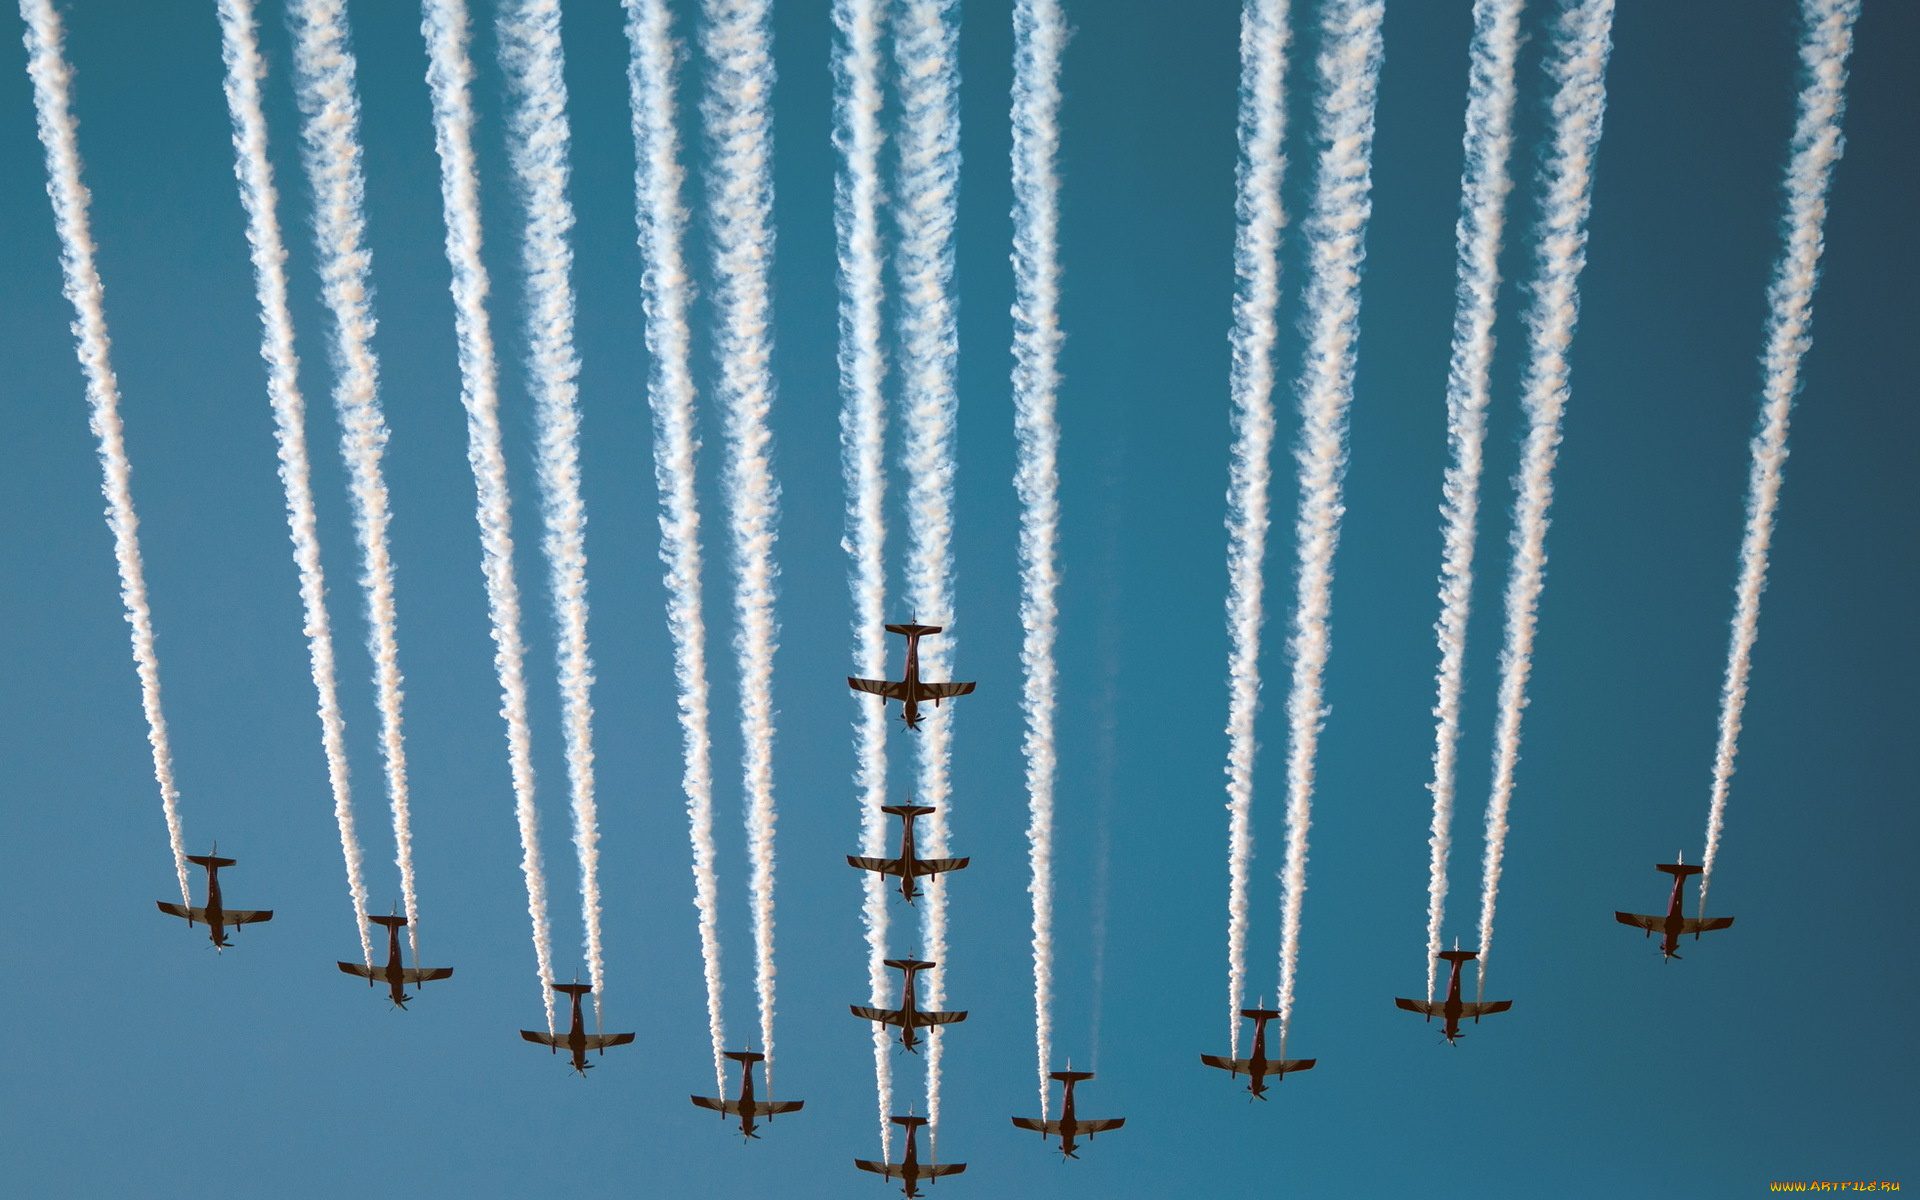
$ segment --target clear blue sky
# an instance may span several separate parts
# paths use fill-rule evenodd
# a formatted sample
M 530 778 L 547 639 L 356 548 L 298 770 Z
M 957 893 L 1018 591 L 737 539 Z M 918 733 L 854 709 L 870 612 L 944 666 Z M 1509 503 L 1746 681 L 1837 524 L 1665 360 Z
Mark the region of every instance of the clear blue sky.
M 1665 898 L 1653 863 L 1699 849 L 1796 85 L 1796 6 L 1783 0 L 1621 4 L 1533 683 L 1489 995 L 1515 1002 L 1456 1049 L 1396 1009 L 1422 987 L 1438 508 L 1468 32 L 1467 3 L 1395 4 L 1387 29 L 1335 628 L 1292 1052 L 1319 1058 L 1269 1103 L 1250 1105 L 1198 1052 L 1225 1053 L 1224 534 L 1238 5 L 1075 1 L 1064 76 L 1063 669 L 1058 1048 L 1101 1078 L 1082 1097 L 1130 1124 L 1066 1167 L 1006 1118 L 1034 1109 L 1020 732 L 1008 263 L 1010 22 L 1006 3 L 966 6 L 961 44 L 959 674 L 946 1158 L 972 1164 L 938 1195 L 1751 1196 L 1775 1178 L 1920 1180 L 1914 1076 L 1916 130 L 1920 12 L 1868 0 L 1714 910 L 1739 921 L 1678 964 L 1612 921 L 1615 907 L 1651 911 Z M 610 1027 L 640 1035 L 586 1081 L 517 1039 L 540 1020 L 490 656 L 417 10 L 355 4 L 427 963 L 455 967 L 404 1015 L 340 974 L 355 945 L 308 679 L 233 169 L 213 5 L 94 2 L 71 6 L 70 57 L 190 844 L 220 840 L 230 901 L 277 911 L 222 957 L 152 903 L 174 888 L 115 581 L 22 53 L 0 75 L 0 837 L 16 881 L 1 925 L 0 1160 L 14 1195 L 301 1197 L 394 1187 L 415 1195 L 886 1196 L 849 1158 L 876 1156 L 864 996 L 835 363 L 829 27 L 825 0 L 783 5 L 776 24 L 780 1094 L 808 1107 L 747 1148 L 685 1097 L 711 1087 L 658 557 L 618 5 L 573 3 L 566 12 Z M 361 823 L 377 912 L 397 898 L 292 96 L 278 5 L 263 10 L 267 84 Z M 1517 440 L 1518 288 L 1502 302 L 1449 933 L 1470 937 Z M 484 184 L 525 586 L 539 595 L 518 285 L 490 5 L 479 6 Z M 710 572 L 730 1030 L 753 1026 L 725 573 Z M 1273 991 L 1285 739 L 1278 623 L 1257 787 L 1253 992 Z M 578 957 L 548 621 L 530 605 L 541 789 L 562 971 Z M 1509 280 L 1527 275 L 1550 4 L 1535 6 L 1522 100 Z M 1310 185 L 1310 5 L 1298 4 L 1290 208 Z M 1103 986 L 1094 988 L 1094 849 L 1110 815 L 1110 909 Z M 1298 370 L 1299 241 L 1290 232 L 1280 372 Z M 705 416 L 709 562 L 721 562 L 717 421 Z M 1277 536 L 1269 595 L 1291 595 L 1289 538 Z

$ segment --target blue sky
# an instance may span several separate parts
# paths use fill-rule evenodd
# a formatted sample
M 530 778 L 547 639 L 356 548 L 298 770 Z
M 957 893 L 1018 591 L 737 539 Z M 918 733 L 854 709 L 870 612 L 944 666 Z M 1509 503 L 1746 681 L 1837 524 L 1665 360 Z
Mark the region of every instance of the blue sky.
M 1065 68 L 1059 1050 L 1101 1075 L 1081 1102 L 1130 1124 L 1065 1167 L 1006 1117 L 1032 1115 L 1031 1030 L 1009 385 L 1011 27 L 1006 3 L 963 13 L 957 673 L 981 682 L 957 712 L 950 1038 L 942 1157 L 971 1163 L 940 1195 L 1743 1195 L 1774 1179 L 1910 1179 L 1916 1055 L 1915 794 L 1897 731 L 1919 717 L 1910 600 L 1920 584 L 1911 402 L 1920 14 L 1868 0 L 1714 910 L 1740 922 L 1670 965 L 1610 917 L 1665 898 L 1652 863 L 1697 858 L 1797 82 L 1795 6 L 1780 0 L 1621 4 L 1550 542 L 1550 562 L 1488 995 L 1515 1001 L 1454 1050 L 1390 1001 L 1422 985 L 1440 480 L 1468 5 L 1391 5 L 1293 1052 L 1321 1065 L 1257 1107 L 1194 1059 L 1224 1051 L 1227 331 L 1231 290 L 1238 5 L 1073 2 Z M 72 5 L 69 52 L 185 813 L 194 852 L 219 838 L 230 902 L 277 911 L 221 957 L 151 906 L 173 888 L 62 294 L 23 52 L 0 75 L 0 834 L 14 865 L 0 1154 L 19 1195 L 887 1195 L 846 1160 L 876 1155 L 864 996 L 837 414 L 830 72 L 825 2 L 783 5 L 776 19 L 779 1087 L 804 1111 L 746 1148 L 684 1097 L 711 1087 L 658 549 L 623 40 L 612 3 L 566 10 L 610 1029 L 638 1031 L 589 1079 L 518 1040 L 540 1018 L 473 518 L 418 11 L 355 4 L 424 945 L 451 980 L 404 1015 L 333 966 L 354 936 L 307 676 L 210 5 Z M 376 912 L 396 899 L 287 39 L 278 5 L 261 12 L 281 196 L 356 787 Z M 1550 4 L 1528 14 L 1448 933 L 1470 938 L 1519 423 L 1519 282 L 1528 274 Z M 482 167 L 523 578 L 540 582 L 509 184 L 489 5 L 479 6 Z M 703 456 L 728 1007 L 736 1043 L 753 1024 L 714 414 Z M 1256 816 L 1252 991 L 1273 992 L 1285 735 L 1280 622 L 1270 625 Z M 529 604 L 545 833 L 563 971 L 579 942 L 551 661 L 551 622 Z M 1310 5 L 1297 4 L 1289 207 L 1310 187 Z M 1280 374 L 1298 367 L 1299 237 L 1289 234 Z M 1103 820 L 1110 842 L 1104 976 L 1096 987 L 1095 886 Z M 1279 536 L 1268 575 L 1274 613 L 1291 593 L 1289 539 Z

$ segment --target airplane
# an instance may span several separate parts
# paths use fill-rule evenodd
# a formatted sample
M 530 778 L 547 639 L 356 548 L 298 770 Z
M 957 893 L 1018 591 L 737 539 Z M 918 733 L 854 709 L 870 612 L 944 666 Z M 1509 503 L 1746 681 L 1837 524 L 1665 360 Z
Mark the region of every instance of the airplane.
M 752 1064 L 764 1061 L 764 1054 L 749 1051 L 740 1052 L 725 1052 L 723 1057 L 743 1064 L 741 1089 L 738 1101 L 695 1096 L 690 1097 L 693 1104 L 728 1115 L 739 1116 L 742 1134 L 748 1139 L 757 1139 L 755 1117 L 765 1117 L 798 1111 L 803 1107 L 804 1101 L 755 1101 Z
M 848 863 L 857 868 L 897 877 L 901 880 L 900 893 L 910 905 L 921 894 L 915 883 L 916 878 L 965 868 L 971 860 L 967 857 L 923 859 L 916 856 L 913 829 L 915 818 L 936 811 L 931 807 L 908 805 L 882 806 L 882 813 L 903 817 L 903 833 L 899 858 L 892 859 L 847 856 Z
M 1444 1035 L 1450 1044 L 1456 1043 L 1461 1034 L 1458 1027 L 1461 1017 L 1471 1017 L 1477 1025 L 1479 1017 L 1510 1010 L 1512 1001 L 1480 1002 L 1463 1002 L 1460 998 L 1461 968 L 1463 963 L 1477 958 L 1477 951 L 1461 951 L 1457 949 L 1441 952 L 1438 957 L 1451 962 L 1452 966 L 1446 999 L 1440 1003 L 1424 1002 L 1400 998 L 1395 999 L 1396 1006 L 1404 1010 L 1424 1014 L 1429 1021 L 1436 1016 L 1445 1018 Z
M 1015 1117 L 1010 1119 L 1016 1127 L 1041 1133 L 1045 1137 L 1060 1136 L 1063 1155 L 1067 1158 L 1079 1158 L 1075 1151 L 1075 1140 L 1083 1134 L 1090 1140 L 1095 1134 L 1120 1128 L 1126 1123 L 1124 1118 L 1081 1120 L 1076 1117 L 1074 1094 L 1075 1083 L 1095 1078 L 1092 1072 L 1076 1072 L 1069 1070 L 1050 1073 L 1050 1078 L 1062 1082 L 1064 1086 L 1061 1116 L 1057 1121 Z
M 1645 930 L 1649 938 L 1653 932 L 1661 932 L 1663 936 L 1662 951 L 1665 959 L 1678 959 L 1677 946 L 1681 935 L 1692 933 L 1697 939 L 1702 932 L 1724 929 L 1732 925 L 1734 917 L 1685 919 L 1681 914 L 1683 886 L 1686 879 L 1703 871 L 1703 866 L 1683 864 L 1678 853 L 1674 864 L 1657 864 L 1655 869 L 1674 875 L 1675 881 L 1667 912 L 1664 918 L 1616 911 L 1616 919 L 1621 923 Z
M 403 967 L 398 935 L 400 928 L 408 924 L 407 918 L 395 916 L 369 916 L 368 920 L 385 926 L 389 932 L 389 956 L 386 966 L 376 967 L 342 961 L 336 963 L 343 972 L 365 978 L 371 987 L 376 980 L 390 984 L 390 999 L 395 1006 L 404 1010 L 409 997 L 403 992 L 403 985 L 446 979 L 454 972 L 451 968 L 425 969 Z
M 888 1010 L 856 1005 L 850 1007 L 853 1014 L 871 1021 L 897 1026 L 901 1029 L 900 1043 L 909 1051 L 916 1053 L 919 1040 L 915 1035 L 915 1029 L 958 1022 L 966 1020 L 966 1011 L 925 1012 L 918 1009 L 916 1001 L 915 978 L 917 972 L 935 967 L 935 963 L 912 959 L 884 960 L 884 966 L 904 970 L 902 1006 L 899 1010 Z
M 634 1033 L 612 1034 L 587 1034 L 584 1030 L 580 998 L 592 991 L 591 985 L 553 983 L 548 984 L 556 991 L 570 994 L 572 1001 L 571 1026 L 568 1034 L 560 1035 L 522 1030 L 521 1035 L 526 1041 L 548 1045 L 555 1054 L 561 1048 L 568 1048 L 572 1056 L 572 1068 L 583 1076 L 593 1065 L 586 1062 L 586 1051 L 592 1049 L 604 1054 L 604 1048 L 631 1043 L 636 1038 Z
M 919 1180 L 959 1174 L 965 1171 L 967 1164 L 959 1163 L 921 1165 L 918 1161 L 916 1139 L 917 1128 L 928 1124 L 928 1118 L 894 1115 L 889 1118 L 892 1122 L 906 1127 L 908 1131 L 905 1155 L 901 1163 L 878 1163 L 866 1160 L 854 1159 L 856 1168 L 903 1181 L 903 1194 L 909 1198 L 921 1196 L 916 1186 Z
M 919 701 L 931 699 L 937 708 L 943 699 L 968 694 L 974 691 L 976 684 L 972 682 L 923 682 L 919 677 L 918 646 L 920 637 L 941 633 L 944 627 L 913 624 L 889 624 L 884 627 L 889 632 L 901 634 L 907 637 L 906 656 L 903 681 L 872 680 L 848 677 L 848 683 L 853 689 L 904 702 L 902 717 L 909 729 L 918 730 L 920 718 Z
M 1202 1054 L 1200 1058 L 1204 1065 L 1228 1070 L 1236 1077 L 1243 1073 L 1250 1077 L 1249 1091 L 1253 1098 L 1266 1100 L 1267 1076 L 1283 1077 L 1287 1073 L 1312 1069 L 1318 1059 L 1288 1060 L 1269 1060 L 1265 1054 L 1267 1022 L 1281 1017 L 1277 1010 L 1254 1008 L 1240 1010 L 1241 1016 L 1255 1021 L 1255 1031 L 1251 1055 L 1247 1058 L 1230 1058 Z
M 225 927 L 270 921 L 273 915 L 272 911 L 228 910 L 223 907 L 222 893 L 217 874 L 220 868 L 236 865 L 236 860 L 217 857 L 217 842 L 209 856 L 185 856 L 187 861 L 203 867 L 207 870 L 206 906 L 202 907 L 188 907 L 164 901 L 156 902 L 160 911 L 186 919 L 190 925 L 200 923 L 208 925 L 211 931 L 210 939 L 217 949 L 223 949 L 230 944 L 225 934 Z

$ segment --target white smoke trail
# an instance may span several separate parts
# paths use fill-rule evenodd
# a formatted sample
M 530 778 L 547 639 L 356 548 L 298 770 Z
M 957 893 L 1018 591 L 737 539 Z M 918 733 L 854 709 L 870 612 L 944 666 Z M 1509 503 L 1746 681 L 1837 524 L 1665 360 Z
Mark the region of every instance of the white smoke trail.
M 1235 430 L 1228 493 L 1228 593 L 1226 612 L 1230 639 L 1227 786 L 1229 821 L 1228 999 L 1231 1054 L 1237 1058 L 1245 979 L 1249 866 L 1253 847 L 1251 815 L 1256 720 L 1261 683 L 1259 661 L 1267 532 L 1270 524 L 1271 455 L 1275 418 L 1272 396 L 1280 280 L 1279 244 L 1286 217 L 1280 196 L 1286 164 L 1282 151 L 1285 127 L 1285 73 L 1289 34 L 1287 0 L 1247 0 L 1241 19 L 1241 74 L 1238 125 L 1236 276 L 1230 386 Z
M 599 856 L 591 704 L 592 667 L 587 634 L 585 511 L 579 480 L 577 385 L 579 363 L 573 343 L 574 297 L 570 281 L 573 210 L 566 193 L 570 139 L 558 0 L 522 0 L 502 10 L 498 25 L 501 61 L 518 102 L 509 119 L 509 151 L 527 210 L 522 250 L 530 369 L 537 424 L 537 471 L 545 529 L 543 543 L 558 634 L 558 667 L 575 845 L 579 864 L 586 955 L 597 1020 L 604 1004 L 604 962 L 597 869 Z
M 1470 614 L 1479 494 L 1498 294 L 1506 199 L 1512 185 L 1509 171 L 1520 16 L 1525 0 L 1476 0 L 1464 147 L 1461 214 L 1456 227 L 1458 262 L 1457 300 L 1447 392 L 1448 437 L 1454 455 L 1443 481 L 1444 548 L 1437 633 L 1441 659 L 1437 681 L 1431 848 L 1426 964 L 1428 1001 L 1433 997 L 1447 893 L 1467 628 Z
M 157 780 L 183 905 L 192 906 L 169 738 L 161 706 L 159 670 L 130 486 L 131 466 L 125 450 L 117 381 L 110 362 L 110 343 L 105 320 L 103 287 L 98 274 L 88 209 L 91 196 L 82 181 L 75 122 L 70 105 L 71 69 L 63 57 L 63 27 L 51 0 L 20 0 L 39 135 L 47 159 L 48 189 L 62 251 L 63 292 L 75 308 L 76 352 L 85 375 L 91 427 L 99 441 L 108 523 L 114 537 L 116 560 Z
M 374 661 L 377 705 L 381 719 L 381 747 L 392 814 L 403 901 L 410 928 L 419 924 L 412 858 L 407 771 L 402 729 L 403 683 L 397 660 L 393 571 L 387 533 L 390 517 L 381 461 L 388 434 L 378 396 L 378 362 L 371 345 L 375 322 L 371 308 L 371 253 L 366 244 L 354 57 L 347 43 L 344 0 L 295 0 L 288 9 L 295 36 L 295 77 L 303 121 L 303 160 L 314 197 L 314 221 L 324 300 L 337 325 L 331 351 L 336 377 L 333 396 L 342 431 L 342 453 L 348 467 L 355 532 L 363 557 L 361 582 L 368 610 L 368 645 Z M 349 867 L 364 941 L 366 897 L 355 867 Z M 343 847 L 351 834 L 351 816 L 341 818 Z
M 326 763 L 365 963 L 372 964 L 372 949 L 365 914 L 366 894 L 361 872 L 362 853 L 354 826 L 344 722 L 338 699 L 335 649 L 327 610 L 305 429 L 305 405 L 298 381 L 298 363 L 288 302 L 284 239 L 276 212 L 278 199 L 267 151 L 267 127 L 260 99 L 260 84 L 267 70 L 260 54 L 253 0 L 220 0 L 218 11 L 226 71 L 225 88 L 233 130 L 236 175 L 248 222 L 247 233 L 263 330 L 261 354 L 268 367 L 268 385 L 289 527 L 298 572 L 311 675 L 316 689 Z M 411 922 L 408 930 L 418 962 L 417 934 Z
M 513 567 L 510 497 L 500 431 L 496 356 L 486 301 L 491 282 L 481 257 L 482 235 L 478 178 L 472 142 L 474 116 L 471 103 L 473 68 L 468 48 L 470 26 L 465 0 L 424 0 L 422 28 L 429 54 L 429 71 L 454 303 L 464 406 L 468 417 L 468 458 L 474 474 L 495 667 L 500 684 L 532 936 L 549 1031 L 554 1030 L 552 944 L 531 757 L 519 591 Z
M 1296 610 L 1289 645 L 1294 664 L 1287 707 L 1289 720 L 1287 832 L 1283 880 L 1279 1010 L 1283 1053 L 1292 1015 L 1318 738 L 1324 721 L 1323 678 L 1330 647 L 1332 561 L 1339 537 L 1348 407 L 1352 399 L 1365 231 L 1370 211 L 1370 164 L 1384 15 L 1383 0 L 1331 0 L 1322 7 L 1316 106 L 1321 144 L 1312 210 L 1307 228 L 1310 273 L 1305 296 L 1306 359 L 1299 388 L 1303 420 L 1302 441 L 1294 453 L 1300 469 L 1301 501 L 1295 527 L 1299 568 Z
M 843 473 L 847 495 L 847 532 L 842 544 L 849 553 L 856 669 L 863 678 L 881 678 L 885 671 L 885 418 L 881 304 L 883 296 L 882 257 L 878 224 L 880 126 L 880 0 L 835 0 L 835 141 L 845 160 L 836 182 L 835 219 L 840 273 L 839 370 L 845 401 L 841 417 Z M 855 734 L 863 856 L 879 857 L 885 854 L 887 757 L 885 700 L 858 692 Z M 889 920 L 884 877 L 864 871 L 862 912 L 868 949 L 869 1005 L 883 1008 L 887 999 L 887 939 Z M 879 1126 L 884 1161 L 890 1161 L 892 1088 L 889 1040 L 885 1026 L 872 1027 Z
M 743 766 L 761 1041 L 767 1085 L 771 1091 L 775 1002 L 774 887 L 776 813 L 772 772 L 773 722 L 772 669 L 778 634 L 774 606 L 777 569 L 773 556 L 780 493 L 771 469 L 768 417 L 774 395 L 769 277 L 773 255 L 771 94 L 774 86 L 768 0 L 705 0 L 703 42 L 709 64 L 708 94 L 703 107 L 709 145 L 708 203 L 715 258 L 716 343 L 727 446 L 726 477 L 735 577 L 735 651 L 740 674 Z
M 1579 274 L 1585 262 L 1586 220 L 1590 209 L 1594 156 L 1601 133 L 1605 104 L 1604 72 L 1609 53 L 1613 0 L 1581 0 L 1563 9 L 1550 53 L 1549 71 L 1559 85 L 1553 100 L 1553 149 L 1543 172 L 1546 192 L 1539 219 L 1536 278 L 1527 315 L 1529 360 L 1522 400 L 1530 422 L 1516 485 L 1512 561 L 1506 593 L 1505 645 L 1502 651 L 1493 782 L 1487 813 L 1479 935 L 1478 988 L 1483 996 L 1515 768 L 1543 578 L 1553 470 L 1568 391 L 1568 356 L 1577 316 Z
M 1811 306 L 1822 249 L 1826 196 L 1833 169 L 1842 152 L 1841 120 L 1845 99 L 1846 65 L 1852 46 L 1852 27 L 1860 9 L 1857 0 L 1803 0 L 1804 34 L 1800 53 L 1807 75 L 1798 100 L 1798 111 L 1787 178 L 1786 243 L 1770 286 L 1761 429 L 1751 443 L 1753 456 L 1728 664 L 1723 689 L 1706 844 L 1699 893 L 1699 912 L 1704 915 L 1709 882 L 1717 857 L 1743 713 L 1784 463 L 1791 406 L 1800 385 L 1799 364 L 1810 343 Z
M 695 485 L 695 445 L 688 309 L 692 291 L 682 250 L 687 216 L 680 198 L 684 177 L 675 125 L 674 44 L 665 0 L 623 0 L 627 13 L 631 123 L 636 146 L 636 210 L 648 347 L 653 363 L 648 399 L 653 412 L 655 474 L 661 497 L 661 558 L 666 567 L 667 617 L 673 640 L 679 715 L 684 745 L 683 789 L 687 799 L 710 1038 L 718 1088 L 725 1089 L 721 967 L 712 814 L 711 748 L 699 536 L 700 520 Z
M 896 213 L 899 230 L 898 264 L 901 292 L 901 353 L 910 543 L 906 583 L 914 621 L 944 626 L 948 632 L 921 646 L 921 668 L 929 679 L 949 679 L 953 659 L 952 530 L 957 333 L 951 293 L 959 164 L 957 17 L 953 0 L 904 0 L 896 21 L 894 50 L 899 73 L 902 116 Z M 919 804 L 935 807 L 927 823 L 927 855 L 946 855 L 950 802 L 951 710 L 936 707 L 918 732 Z M 926 982 L 925 1004 L 931 1009 L 943 1007 L 948 960 L 945 878 L 929 879 L 922 919 L 923 956 L 939 965 Z M 942 1026 L 929 1030 L 926 1070 L 930 1144 L 937 1144 L 943 1053 Z
M 1020 546 L 1022 598 L 1026 779 L 1030 805 L 1029 829 L 1037 1061 L 1042 1120 L 1047 1117 L 1052 1046 L 1053 958 L 1053 851 L 1055 752 L 1058 494 L 1057 359 L 1062 338 L 1058 317 L 1058 151 L 1059 69 L 1068 30 L 1058 0 L 1018 0 L 1014 14 L 1016 72 L 1012 100 L 1014 219 L 1013 259 L 1016 283 L 1013 387 L 1019 454 L 1015 485 L 1022 502 Z

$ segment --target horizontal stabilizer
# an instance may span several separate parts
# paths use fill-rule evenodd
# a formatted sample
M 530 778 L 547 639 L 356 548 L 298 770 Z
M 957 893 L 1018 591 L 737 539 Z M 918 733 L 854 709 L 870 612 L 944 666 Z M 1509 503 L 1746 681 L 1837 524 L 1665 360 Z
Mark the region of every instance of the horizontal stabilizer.
M 1449 962 L 1461 963 L 1477 959 L 1478 951 L 1457 950 L 1443 951 L 1439 953 L 1438 957 Z
M 888 699 L 903 700 L 907 699 L 905 682 L 872 680 L 852 677 L 848 677 L 849 686 L 858 691 L 879 695 Z
M 925 636 L 938 634 L 943 632 L 943 626 L 908 624 L 890 624 L 883 626 L 887 632 L 910 636 Z
M 548 1034 L 535 1031 L 522 1030 L 521 1035 L 524 1040 L 557 1049 L 566 1045 L 566 1039 L 565 1035 Z
M 592 993 L 592 985 L 575 983 L 569 984 L 549 983 L 553 990 L 575 996 L 583 996 Z
M 1281 1015 L 1278 1011 L 1259 1008 L 1240 1009 L 1240 1015 L 1244 1018 L 1259 1020 L 1264 1019 L 1272 1020 L 1279 1019 Z
M 916 817 L 930 814 L 936 811 L 935 807 L 910 805 L 890 805 L 880 808 L 883 813 L 905 817 Z
M 1058 1136 L 1061 1132 L 1059 1120 L 1044 1120 L 1029 1118 L 1014 1117 L 1010 1119 L 1015 1127 L 1041 1133 L 1046 1136 Z
M 408 923 L 408 918 L 396 915 L 382 916 L 369 914 L 366 919 L 371 922 L 376 923 L 391 929 L 404 928 Z
M 912 1115 L 905 1116 L 893 1115 L 888 1118 L 893 1123 L 910 1128 L 924 1126 L 929 1123 L 929 1118 Z
M 1512 1001 L 1498 1001 L 1494 1002 L 1485 1002 L 1463 1003 L 1461 1007 L 1461 1015 L 1477 1020 L 1482 1016 L 1508 1011 L 1512 1005 Z
M 764 1061 L 765 1055 L 759 1052 L 744 1051 L 736 1052 L 723 1052 L 723 1057 L 729 1060 L 745 1063 L 751 1063 Z
M 1096 1077 L 1093 1072 L 1076 1072 L 1068 1070 L 1066 1071 L 1058 1071 L 1050 1073 L 1049 1078 L 1062 1082 L 1077 1082 L 1090 1080 Z
M 927 876 L 967 868 L 971 857 L 950 858 L 920 859 L 916 861 L 913 874 L 917 876 Z
M 1680 878 L 1688 877 L 1702 873 L 1703 865 L 1675 863 L 1673 864 L 1656 864 L 1656 869 Z
M 237 860 L 212 856 L 199 856 L 189 855 L 184 857 L 188 862 L 208 868 L 221 868 L 236 865 Z
M 903 874 L 902 861 L 898 859 L 887 859 L 859 856 L 847 856 L 847 863 L 859 869 L 878 872 L 886 875 L 897 876 Z
M 1445 1004 L 1437 1002 L 1425 1002 L 1403 998 L 1396 998 L 1394 1002 L 1399 1009 L 1421 1014 L 1430 1018 L 1436 1016 L 1444 1016 Z
M 899 959 L 897 960 L 883 960 L 883 965 L 889 968 L 911 971 L 930 969 L 936 966 L 934 962 L 912 959 Z
M 963 1022 L 967 1017 L 967 1012 L 963 1010 L 952 1011 L 927 1012 L 922 1011 L 914 1013 L 913 1022 L 915 1028 Z

